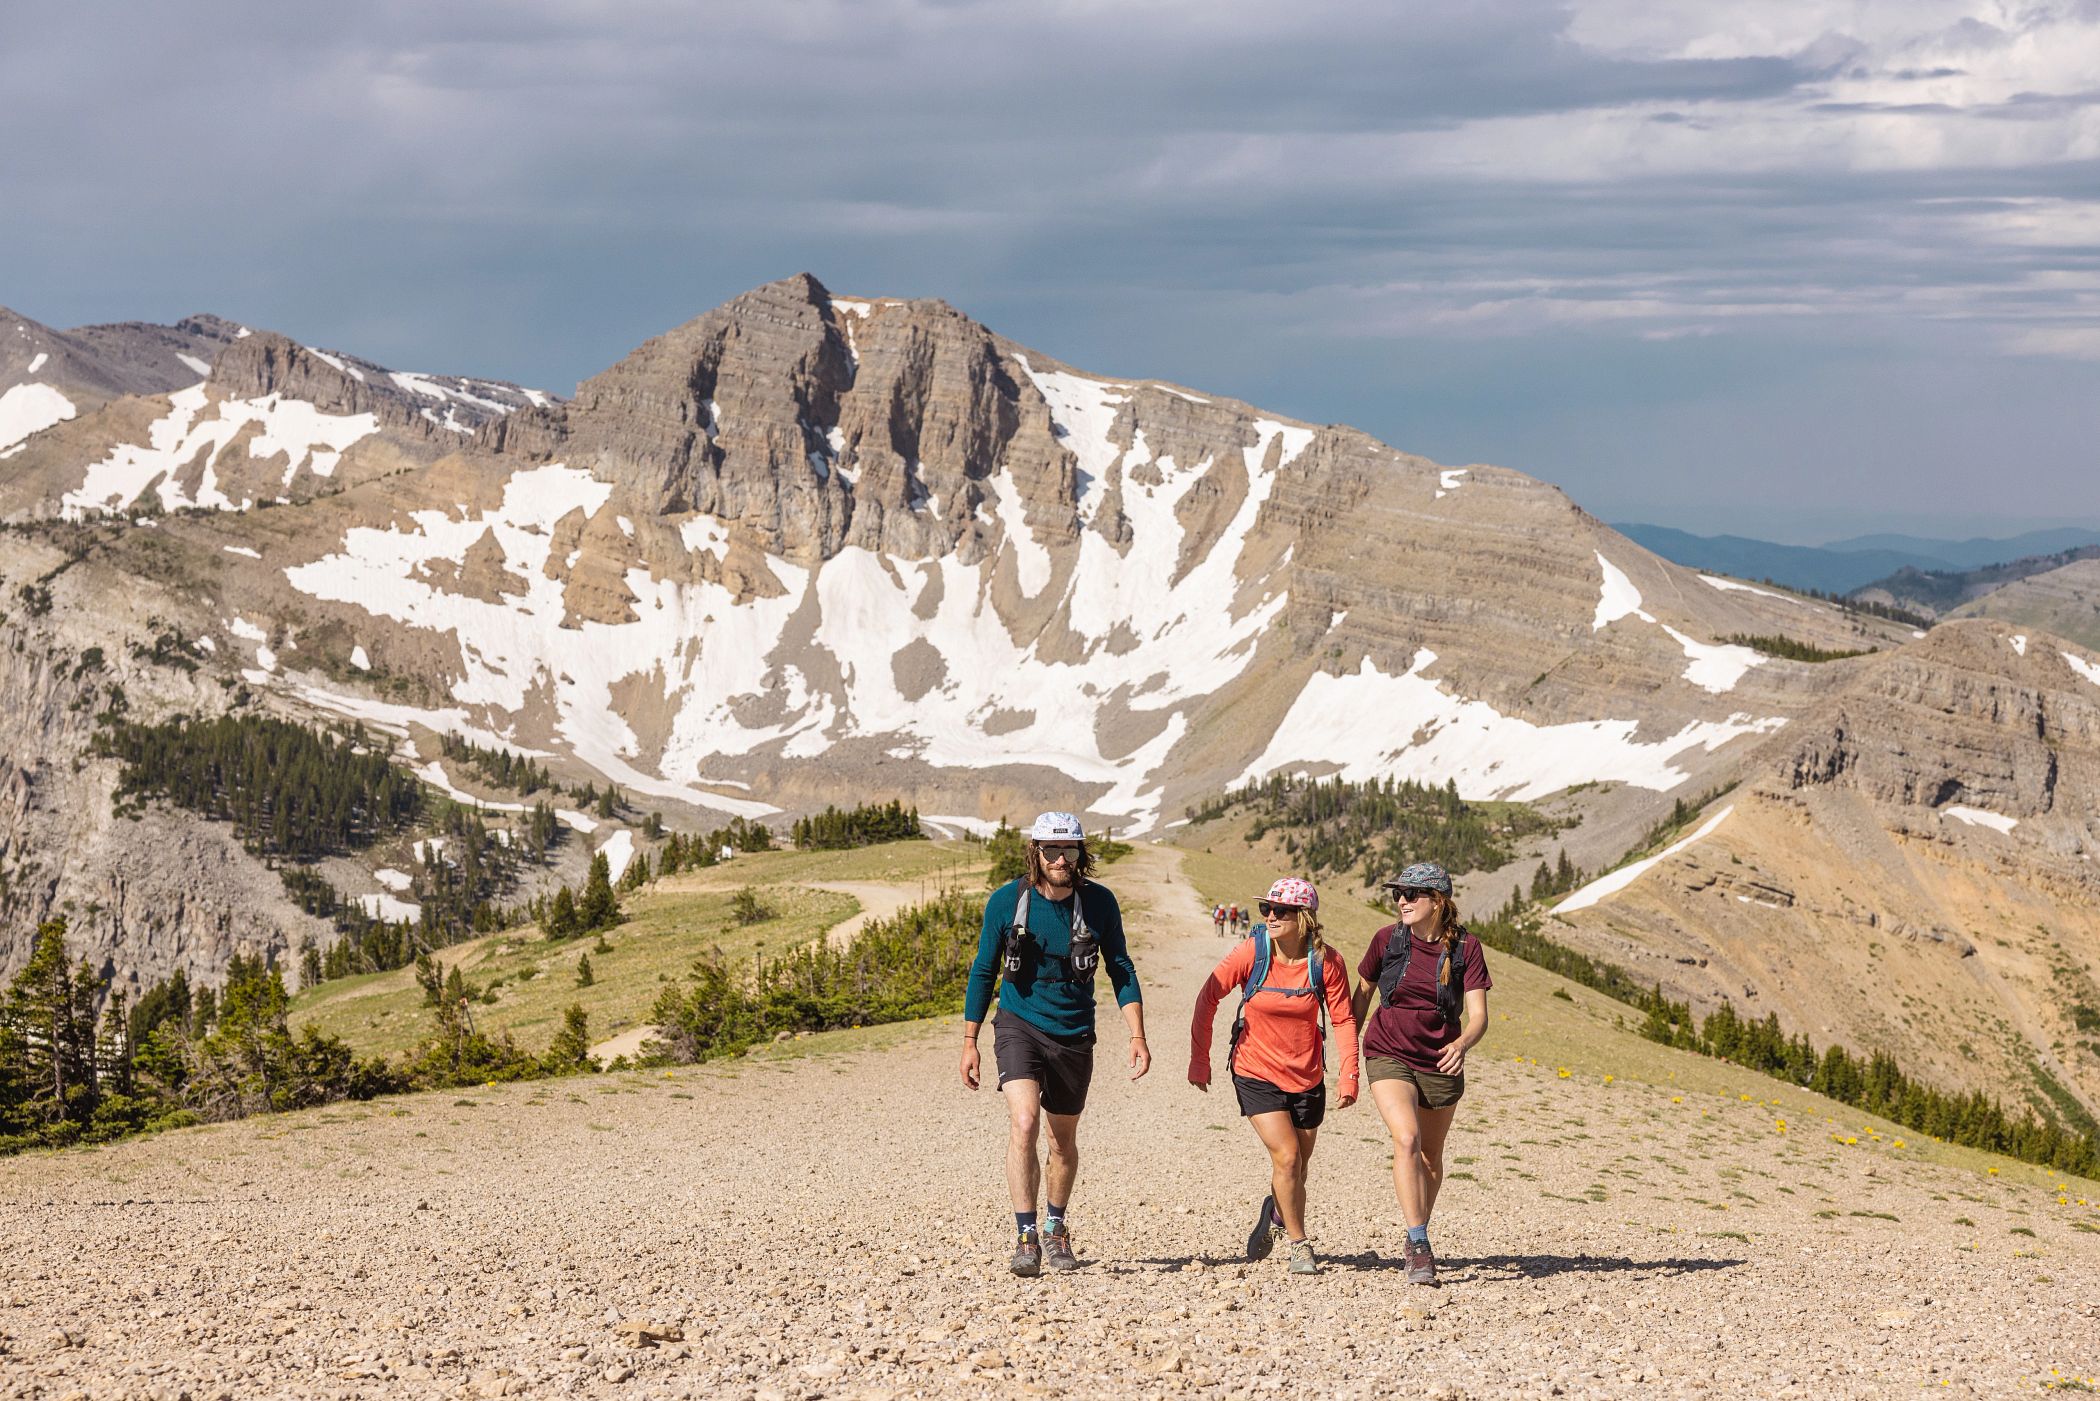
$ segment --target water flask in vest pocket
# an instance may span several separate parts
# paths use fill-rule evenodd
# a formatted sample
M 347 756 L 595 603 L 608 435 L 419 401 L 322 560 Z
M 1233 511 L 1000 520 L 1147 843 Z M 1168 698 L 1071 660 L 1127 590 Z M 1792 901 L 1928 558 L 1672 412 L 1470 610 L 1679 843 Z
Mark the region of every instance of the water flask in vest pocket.
M 1099 944 L 1091 932 L 1082 928 L 1073 937 L 1069 949 L 1068 958 L 1073 974 L 1081 978 L 1091 977 L 1099 966 L 1101 954 Z
M 1009 979 L 1017 979 L 1022 972 L 1025 954 L 1025 946 L 1030 937 L 1026 927 L 1018 925 L 1009 925 L 1003 939 L 1001 965 L 1004 976 Z

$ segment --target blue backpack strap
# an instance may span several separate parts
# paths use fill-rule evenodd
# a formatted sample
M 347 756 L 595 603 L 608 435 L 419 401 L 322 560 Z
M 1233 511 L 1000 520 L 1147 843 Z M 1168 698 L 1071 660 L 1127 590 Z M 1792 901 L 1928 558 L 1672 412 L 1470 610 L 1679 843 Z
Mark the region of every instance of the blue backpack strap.
M 1246 1008 L 1249 1000 L 1263 986 L 1271 960 L 1271 948 L 1265 924 L 1256 924 L 1250 935 L 1254 944 L 1254 960 L 1247 979 L 1243 982 L 1241 1000 L 1237 1010 L 1231 1034 L 1227 1059 L 1228 1073 L 1235 1073 L 1237 1048 L 1246 1030 Z
M 1265 983 L 1272 959 L 1272 950 L 1265 922 L 1254 925 L 1250 936 L 1254 943 L 1254 960 L 1249 974 L 1242 987 L 1242 1007 Z

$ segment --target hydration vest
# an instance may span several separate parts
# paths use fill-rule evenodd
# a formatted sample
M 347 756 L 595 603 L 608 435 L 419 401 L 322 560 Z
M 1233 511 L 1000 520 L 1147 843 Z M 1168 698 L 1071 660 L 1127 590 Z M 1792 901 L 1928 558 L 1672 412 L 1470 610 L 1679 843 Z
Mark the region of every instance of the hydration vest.
M 1003 932 L 1001 971 L 1007 981 L 1017 981 L 1029 966 L 1028 952 L 1032 947 L 1037 961 L 1055 958 L 1065 966 L 1065 977 L 1035 975 L 1034 979 L 1051 982 L 1091 983 L 1100 965 L 1100 944 L 1085 922 L 1081 894 L 1084 882 L 1075 880 L 1073 921 L 1068 953 L 1062 957 L 1050 954 L 1036 943 L 1028 929 L 1028 910 L 1033 886 L 1024 876 L 1019 882 L 1014 920 Z
M 1472 937 L 1461 925 L 1456 938 L 1445 944 L 1438 963 L 1435 992 L 1439 1014 L 1446 1027 L 1454 1031 L 1460 1028 L 1465 976 L 1465 943 Z M 1414 940 L 1404 924 L 1395 924 L 1380 966 L 1378 983 L 1384 1007 L 1393 1007 L 1411 956 Z
M 1242 996 L 1233 1026 L 1227 1058 L 1228 1073 L 1232 1073 L 1238 1047 L 1245 1033 L 1247 1004 L 1256 993 L 1268 991 L 1291 997 L 1310 995 L 1314 998 L 1319 1020 L 1322 1068 L 1326 1065 L 1327 1012 L 1324 994 L 1324 949 L 1320 958 L 1311 957 L 1312 949 L 1308 946 L 1308 985 L 1301 987 L 1267 985 L 1266 980 L 1272 964 L 1272 946 L 1266 923 L 1257 923 L 1249 936 L 1254 940 L 1254 962 L 1242 987 Z

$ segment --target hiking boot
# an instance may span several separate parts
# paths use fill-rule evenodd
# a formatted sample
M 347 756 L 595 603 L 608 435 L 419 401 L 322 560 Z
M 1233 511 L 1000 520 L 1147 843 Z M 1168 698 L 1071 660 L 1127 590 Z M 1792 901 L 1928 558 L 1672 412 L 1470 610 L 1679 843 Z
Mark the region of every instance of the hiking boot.
M 1249 1260 L 1264 1260 L 1271 1252 L 1275 1242 L 1282 1234 L 1282 1227 L 1276 1219 L 1274 1196 L 1265 1196 L 1254 1228 L 1247 1241 L 1246 1255 Z
M 1433 1285 L 1437 1283 L 1436 1265 L 1431 1248 L 1427 1242 L 1415 1243 L 1410 1241 L 1405 1248 L 1405 1258 L 1408 1282 L 1412 1284 Z
M 1320 1273 L 1320 1268 L 1308 1239 L 1291 1243 L 1289 1259 L 1289 1273 L 1296 1275 L 1310 1275 Z
M 1071 1241 L 1071 1233 L 1061 1220 L 1046 1226 L 1042 1233 L 1042 1251 L 1044 1264 L 1052 1270 L 1068 1271 L 1080 1268 Z
M 1026 1278 L 1036 1277 L 1040 1273 L 1043 1253 L 1037 1234 L 1031 1231 L 1020 1236 L 1011 1257 L 1010 1268 L 1014 1275 Z

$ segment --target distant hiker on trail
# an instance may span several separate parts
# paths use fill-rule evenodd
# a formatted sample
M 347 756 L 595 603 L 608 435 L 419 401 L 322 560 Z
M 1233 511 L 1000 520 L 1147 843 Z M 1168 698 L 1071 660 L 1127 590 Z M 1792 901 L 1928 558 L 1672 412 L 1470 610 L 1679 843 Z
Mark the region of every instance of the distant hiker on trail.
M 1065 1218 L 1078 1164 L 1076 1131 L 1093 1073 L 1095 1037 L 1095 972 L 1104 966 L 1128 1029 L 1131 1079 L 1142 1077 L 1150 1067 L 1139 984 L 1128 952 L 1118 904 L 1111 891 L 1089 879 L 1096 864 L 1077 816 L 1046 811 L 1029 828 L 1024 875 L 994 891 L 987 900 L 979 946 L 968 980 L 960 1071 L 964 1085 L 975 1091 L 980 1083 L 978 1035 L 998 981 L 999 1010 L 994 1023 L 994 1055 L 1011 1122 L 1005 1167 L 1018 1234 L 1010 1265 L 1016 1276 L 1035 1277 L 1045 1263 L 1057 1271 L 1079 1268 Z M 1050 1142 L 1046 1175 L 1037 1157 L 1039 1122 L 1047 1118 Z M 1038 1188 L 1048 1176 L 1044 1217 L 1038 1230 Z
M 1227 910 L 1223 904 L 1219 904 L 1214 907 L 1213 918 L 1215 932 L 1221 937 L 1225 936 L 1227 924 Z
M 1221 999 L 1235 988 L 1242 994 L 1226 1058 L 1242 1116 L 1248 1119 L 1271 1158 L 1271 1191 L 1261 1205 L 1246 1251 L 1250 1259 L 1266 1258 L 1279 1234 L 1290 1239 L 1289 1272 L 1314 1275 L 1319 1269 L 1305 1224 L 1306 1183 L 1310 1157 L 1326 1111 L 1325 1072 L 1326 1023 L 1331 1018 L 1341 1050 L 1338 1109 L 1355 1103 L 1359 1087 L 1356 1019 L 1347 989 L 1348 971 L 1342 956 L 1322 941 L 1316 889 L 1302 878 L 1277 880 L 1258 907 L 1264 921 L 1219 962 L 1199 991 L 1192 1022 L 1188 1082 L 1207 1093 L 1211 1078 L 1210 1053 L 1215 1012 Z
M 1242 915 L 1241 907 L 1236 903 L 1232 903 L 1228 908 L 1228 925 L 1232 933 L 1237 934 Z
M 1405 1255 L 1409 1282 L 1434 1285 L 1437 1276 L 1427 1228 L 1443 1177 L 1443 1151 L 1457 1105 L 1464 1092 L 1464 1057 L 1486 1032 L 1487 991 L 1492 985 L 1479 941 L 1461 923 L 1448 874 L 1436 863 L 1414 863 L 1383 884 L 1399 901 L 1399 921 L 1378 931 L 1360 964 L 1352 1010 L 1360 1023 L 1375 987 L 1383 1003 L 1365 1027 L 1363 1048 L 1371 1094 L 1393 1138 L 1395 1191 L 1407 1231 Z

